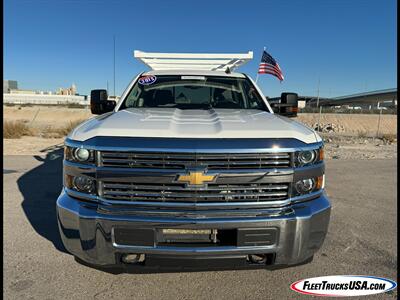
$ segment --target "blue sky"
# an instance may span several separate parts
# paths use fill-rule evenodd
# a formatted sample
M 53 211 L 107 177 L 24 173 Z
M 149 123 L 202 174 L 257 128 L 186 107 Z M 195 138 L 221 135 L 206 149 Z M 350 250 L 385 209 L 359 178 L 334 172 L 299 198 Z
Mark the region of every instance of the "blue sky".
M 320 95 L 330 97 L 373 90 L 397 87 L 397 28 L 396 0 L 317 0 L 211 1 L 173 1 L 71 0 L 67 1 L 55 0 L 4 0 L 4 78 L 18 81 L 20 88 L 27 89 L 54 90 L 76 83 L 79 94 L 88 94 L 92 88 L 105 88 L 108 80 L 110 91 L 113 91 L 113 35 L 116 35 L 116 90 L 119 95 L 137 73 L 147 69 L 133 58 L 133 50 L 169 52 L 239 52 L 254 51 L 254 60 L 238 69 L 255 78 L 263 46 L 279 62 L 286 79 L 281 83 L 272 75 L 260 75 L 259 84 L 267 96 L 276 96 L 285 91 L 296 92 L 302 95 L 315 95 L 320 77 Z

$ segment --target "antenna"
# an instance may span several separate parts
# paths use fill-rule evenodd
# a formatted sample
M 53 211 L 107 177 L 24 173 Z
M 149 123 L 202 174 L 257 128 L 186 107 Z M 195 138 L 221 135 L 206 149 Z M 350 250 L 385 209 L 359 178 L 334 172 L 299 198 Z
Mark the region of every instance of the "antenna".
M 320 95 L 319 97 L 320 89 L 320 76 L 318 79 L 317 97 L 317 109 L 319 106 L 319 101 Z
M 114 70 L 114 76 L 113 74 L 114 78 L 114 94 L 113 94 L 115 98 L 116 93 L 115 90 L 115 33 L 113 37 L 114 43 L 114 55 L 113 59 L 114 65 L 113 63 L 114 67 L 113 66 Z

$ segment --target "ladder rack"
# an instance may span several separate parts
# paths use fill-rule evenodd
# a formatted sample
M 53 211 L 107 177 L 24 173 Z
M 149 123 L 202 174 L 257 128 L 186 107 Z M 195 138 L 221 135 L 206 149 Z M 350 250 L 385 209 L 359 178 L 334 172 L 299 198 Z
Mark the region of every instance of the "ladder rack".
M 134 57 L 141 61 L 153 70 L 197 70 L 220 71 L 224 71 L 228 68 L 232 71 L 242 65 L 253 59 L 253 52 L 251 51 L 244 53 L 233 54 L 213 53 L 164 53 L 146 52 L 135 50 L 134 53 Z

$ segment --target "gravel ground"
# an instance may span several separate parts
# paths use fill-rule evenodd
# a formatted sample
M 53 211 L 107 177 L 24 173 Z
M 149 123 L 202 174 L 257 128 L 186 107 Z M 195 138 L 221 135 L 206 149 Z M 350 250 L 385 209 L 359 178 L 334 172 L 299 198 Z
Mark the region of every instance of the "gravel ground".
M 397 158 L 397 142 L 389 142 L 385 140 L 365 137 L 353 137 L 343 136 L 335 134 L 323 135 L 325 146 L 325 153 L 327 158 L 351 160 L 358 159 L 384 159 Z

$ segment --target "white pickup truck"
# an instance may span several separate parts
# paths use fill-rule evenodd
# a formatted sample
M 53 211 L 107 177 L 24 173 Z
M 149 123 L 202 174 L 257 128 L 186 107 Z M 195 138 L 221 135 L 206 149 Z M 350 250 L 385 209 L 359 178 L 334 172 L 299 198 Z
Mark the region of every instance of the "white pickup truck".
M 81 261 L 95 266 L 126 268 L 136 267 L 171 268 L 228 266 L 241 267 L 282 267 L 310 262 L 314 254 L 321 246 L 327 233 L 331 206 L 324 190 L 324 177 L 323 142 L 315 131 L 289 118 L 297 115 L 297 94 L 283 93 L 279 104 L 270 105 L 259 88 L 249 76 L 231 71 L 252 58 L 252 52 L 241 54 L 204 54 L 148 53 L 135 51 L 135 55 L 152 69 L 135 77 L 117 103 L 108 99 L 107 90 L 92 90 L 91 95 L 91 111 L 98 115 L 77 126 L 65 140 L 64 171 L 64 186 L 56 204 L 60 232 L 65 248 Z

